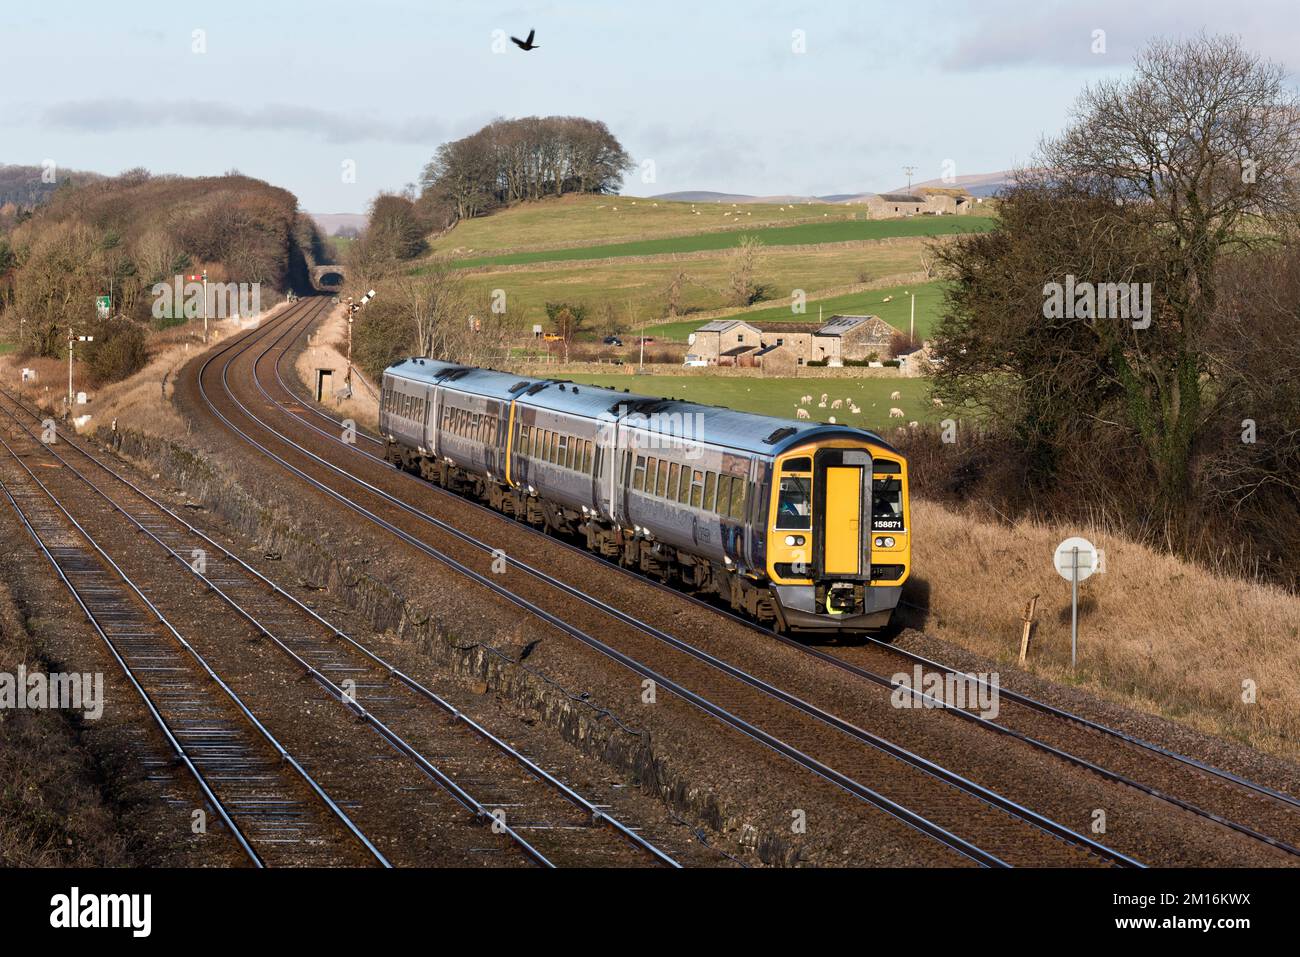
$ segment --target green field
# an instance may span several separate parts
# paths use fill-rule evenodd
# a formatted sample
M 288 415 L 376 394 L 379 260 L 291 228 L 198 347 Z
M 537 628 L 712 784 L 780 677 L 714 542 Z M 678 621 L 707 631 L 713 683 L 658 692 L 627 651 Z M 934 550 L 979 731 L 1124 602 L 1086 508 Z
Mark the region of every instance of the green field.
M 801 396 L 815 396 L 808 410 L 813 420 L 826 421 L 833 416 L 838 423 L 879 431 L 889 429 L 912 420 L 933 422 L 937 410 L 931 405 L 928 380 L 919 379 L 885 378 L 846 378 L 838 379 L 738 377 L 702 375 L 679 376 L 629 375 L 581 375 L 565 376 L 577 382 L 605 386 L 651 396 L 661 396 L 694 401 L 794 420 Z M 852 414 L 846 407 L 837 411 L 829 407 L 830 401 L 851 398 L 862 411 L 859 415 Z M 906 416 L 903 420 L 889 418 L 889 408 L 900 408 Z M 822 394 L 828 394 L 828 407 L 822 410 L 818 405 Z M 890 396 L 895 391 L 901 393 L 902 399 L 891 400 Z
M 789 226 L 757 227 L 620 243 L 526 252 L 455 260 L 454 265 L 462 268 L 600 259 L 725 250 L 735 248 L 744 236 L 753 235 L 768 247 L 811 245 L 891 238 L 925 237 L 982 231 L 991 228 L 993 221 L 989 217 L 965 216 L 934 216 L 881 220 L 833 220 Z
M 523 203 L 458 223 L 452 231 L 429 242 L 433 251 L 466 259 L 470 254 L 489 255 L 495 251 L 536 249 L 542 247 L 560 248 L 581 243 L 622 243 L 737 226 L 737 216 L 743 219 L 745 228 L 792 224 L 813 219 L 854 219 L 862 210 L 850 206 L 826 204 L 729 204 L 674 202 L 626 196 L 574 195 Z
M 819 309 L 822 318 L 829 319 L 833 314 L 862 315 L 876 315 L 901 331 L 908 331 L 911 306 L 908 291 L 916 295 L 916 335 L 921 341 L 929 337 L 938 319 L 944 292 L 944 283 L 936 281 L 917 285 L 890 287 L 808 301 L 806 312 L 801 315 L 793 313 L 788 305 L 720 317 L 724 319 L 735 318 L 761 325 L 765 322 L 818 321 Z M 687 342 L 690 334 L 709 320 L 693 319 L 647 327 L 647 334 L 659 340 L 671 342 Z M 883 301 L 892 297 L 890 302 Z
M 725 251 L 712 256 L 683 263 L 669 260 L 557 263 L 499 272 L 476 272 L 465 275 L 466 286 L 485 302 L 495 288 L 505 291 L 508 317 L 520 325 L 546 322 L 545 302 L 552 301 L 587 305 L 593 330 L 600 328 L 597 320 L 606 304 L 614 309 L 624 332 L 637 328 L 641 322 L 656 322 L 666 314 L 666 290 L 674 274 L 681 271 L 688 275 L 680 306 L 685 311 L 717 310 L 728 306 L 727 284 L 730 267 Z M 923 239 L 866 247 L 828 245 L 814 249 L 773 248 L 760 256 L 755 276 L 767 291 L 776 312 L 788 313 L 788 299 L 793 289 L 817 290 L 852 285 L 863 275 L 876 279 L 915 273 L 922 268 Z

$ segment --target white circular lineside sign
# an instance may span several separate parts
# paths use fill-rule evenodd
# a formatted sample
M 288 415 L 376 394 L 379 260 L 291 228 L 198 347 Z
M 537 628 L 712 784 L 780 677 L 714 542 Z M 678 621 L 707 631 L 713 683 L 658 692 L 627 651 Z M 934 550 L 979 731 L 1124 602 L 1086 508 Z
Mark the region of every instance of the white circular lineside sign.
M 1058 573 L 1067 581 L 1074 581 L 1074 548 L 1078 549 L 1077 581 L 1082 581 L 1088 578 L 1098 569 L 1098 554 L 1092 543 L 1082 537 L 1074 537 L 1066 540 L 1057 547 L 1054 556 L 1054 565 Z

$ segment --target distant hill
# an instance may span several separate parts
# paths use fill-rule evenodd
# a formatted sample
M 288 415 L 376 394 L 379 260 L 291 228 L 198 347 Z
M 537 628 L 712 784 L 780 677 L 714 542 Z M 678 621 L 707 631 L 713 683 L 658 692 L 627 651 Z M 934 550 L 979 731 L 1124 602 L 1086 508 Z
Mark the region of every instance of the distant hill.
M 848 204 L 860 203 L 878 194 L 873 192 L 839 193 L 815 196 L 805 196 L 793 194 L 762 196 L 705 190 L 688 190 L 656 195 L 648 198 L 657 200 L 698 203 L 733 203 L 737 204 L 756 203 L 768 204 L 777 203 L 815 203 Z M 1011 170 L 998 172 L 958 176 L 951 182 L 936 179 L 912 184 L 912 189 L 956 187 L 963 188 L 976 197 L 991 197 L 1007 186 L 1014 175 Z M 887 192 L 892 193 L 906 193 L 908 188 L 905 184 Z
M 323 234 L 330 236 L 336 235 L 341 229 L 350 228 L 354 229 L 358 232 L 363 232 L 368 224 L 368 217 L 364 214 L 340 213 L 329 214 L 307 213 L 313 219 Z
M 999 172 L 958 176 L 949 181 L 945 181 L 941 178 L 915 183 L 912 187 L 913 191 L 923 188 L 963 188 L 972 195 L 978 197 L 987 197 L 995 195 L 1010 184 L 1014 177 L 1014 171 L 999 171 Z M 890 192 L 904 193 L 908 190 L 905 184 Z

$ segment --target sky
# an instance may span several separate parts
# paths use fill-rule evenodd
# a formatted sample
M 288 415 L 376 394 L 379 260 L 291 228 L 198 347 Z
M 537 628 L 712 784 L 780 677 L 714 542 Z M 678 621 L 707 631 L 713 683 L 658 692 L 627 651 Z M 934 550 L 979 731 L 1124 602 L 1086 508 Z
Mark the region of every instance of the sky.
M 636 196 L 699 188 L 761 195 L 881 192 L 906 184 L 905 166 L 916 166 L 915 181 L 1008 169 L 1030 162 L 1040 137 L 1060 131 L 1082 87 L 1129 70 L 1134 53 L 1151 37 L 1208 32 L 1237 34 L 1248 47 L 1295 70 L 1300 64 L 1300 24 L 1295 0 L 1255 0 L 1248 4 L 1185 0 L 855 0 L 802 3 L 755 0 L 684 0 L 524 3 L 430 0 L 220 0 L 198 3 L 181 0 L 0 0 L 0 162 L 116 173 L 134 167 L 188 175 L 218 174 L 234 169 L 292 190 L 311 213 L 362 212 L 377 193 L 414 183 L 440 142 L 466 135 L 497 116 L 578 115 L 604 121 L 637 162 L 623 189 Z M 507 40 L 532 29 L 539 49 L 524 53 Z

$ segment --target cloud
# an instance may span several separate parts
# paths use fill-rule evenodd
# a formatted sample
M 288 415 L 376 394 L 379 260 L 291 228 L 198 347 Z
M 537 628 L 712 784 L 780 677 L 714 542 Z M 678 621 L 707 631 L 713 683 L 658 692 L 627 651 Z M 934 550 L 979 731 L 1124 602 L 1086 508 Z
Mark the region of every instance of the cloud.
M 330 143 L 373 141 L 423 144 L 440 141 L 446 137 L 450 127 L 440 118 L 422 116 L 394 123 L 367 116 L 358 116 L 296 105 L 276 104 L 250 109 L 216 101 L 190 100 L 169 101 L 124 99 L 71 100 L 48 107 L 41 112 L 41 123 L 52 127 L 92 133 L 103 133 L 162 127 L 190 127 L 257 132 L 287 132 L 314 135 Z
M 1293 0 L 1259 0 L 1248 6 L 1204 5 L 1201 10 L 1190 10 L 1186 0 L 1147 0 L 1141 5 L 1128 0 L 1094 0 L 1084 3 L 1049 0 L 1029 10 L 1014 0 L 981 0 L 960 20 L 965 27 L 940 63 L 945 69 L 964 72 L 1024 66 L 1106 69 L 1129 66 L 1135 54 L 1153 37 L 1183 37 L 1198 31 L 1239 35 L 1248 48 L 1282 62 L 1295 64 L 1300 32 L 1295 23 Z M 1105 53 L 1093 53 L 1094 31 L 1105 31 Z

